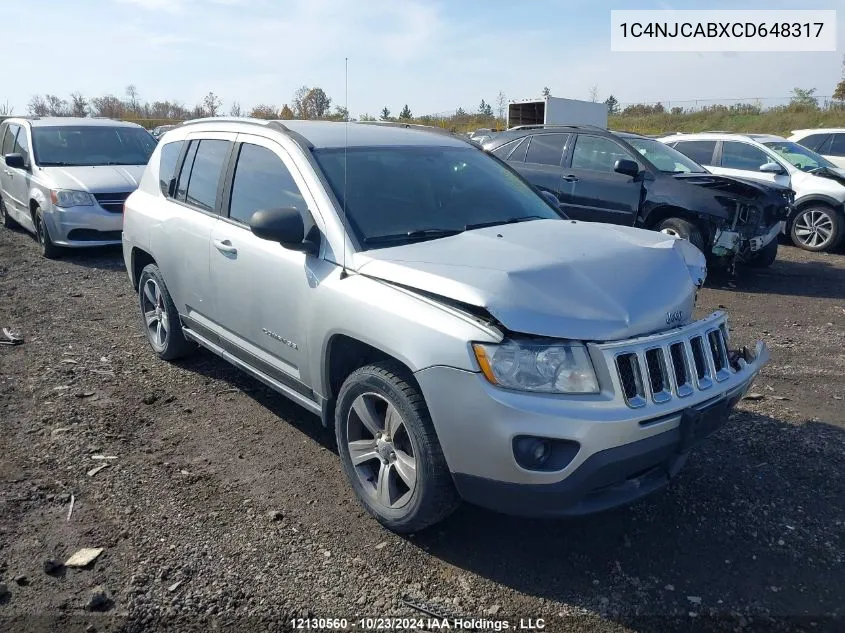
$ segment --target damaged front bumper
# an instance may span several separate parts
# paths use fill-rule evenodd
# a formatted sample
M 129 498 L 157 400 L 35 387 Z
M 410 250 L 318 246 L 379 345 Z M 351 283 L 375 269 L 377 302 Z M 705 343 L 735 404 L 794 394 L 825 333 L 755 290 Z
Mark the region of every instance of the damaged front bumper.
M 754 347 L 729 350 L 725 314 L 718 312 L 700 321 L 656 335 L 603 344 L 587 344 L 603 390 L 598 394 L 573 396 L 524 393 L 491 386 L 481 374 L 441 366 L 427 368 L 416 373 L 457 489 L 465 500 L 503 512 L 534 516 L 557 516 L 585 514 L 627 504 L 666 485 L 681 470 L 690 449 L 722 425 L 737 402 L 742 398 L 769 357 L 765 344 L 759 341 Z M 516 460 L 517 440 L 523 437 L 548 439 L 555 469 L 531 470 L 522 467 Z
M 717 229 L 714 236 L 714 240 L 711 251 L 714 256 L 721 257 L 735 256 L 745 252 L 756 253 L 764 248 L 777 238 L 784 229 L 785 222 L 779 222 L 766 229 L 764 233 L 748 238 L 738 231 Z

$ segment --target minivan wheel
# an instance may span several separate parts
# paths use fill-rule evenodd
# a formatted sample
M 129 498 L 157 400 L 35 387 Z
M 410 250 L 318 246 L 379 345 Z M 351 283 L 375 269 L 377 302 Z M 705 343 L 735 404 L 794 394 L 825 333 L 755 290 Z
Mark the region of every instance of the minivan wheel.
M 39 244 L 42 256 L 48 259 L 57 259 L 61 256 L 62 252 L 60 248 L 53 244 L 48 231 L 47 226 L 40 208 L 36 208 L 35 213 L 35 218 L 36 238 Z
M 700 230 L 695 225 L 688 221 L 677 217 L 672 217 L 662 220 L 656 229 L 662 233 L 685 239 L 686 239 L 703 252 L 705 252 L 704 239 Z
M 339 392 L 335 416 L 336 438 L 343 469 L 357 497 L 370 514 L 389 529 L 402 533 L 415 532 L 438 522 L 453 512 L 460 502 L 422 395 L 408 371 L 397 361 L 385 361 L 363 367 L 352 373 L 343 384 Z
M 816 252 L 831 250 L 838 244 L 842 231 L 840 215 L 830 208 L 823 206 L 811 206 L 798 212 L 792 221 L 790 229 L 790 237 L 795 245 L 805 250 Z
M 11 229 L 15 228 L 17 224 L 10 216 L 6 207 L 5 202 L 1 197 L 0 199 L 0 220 L 2 220 L 2 225 L 6 228 Z
M 154 264 L 149 264 L 143 270 L 139 280 L 138 290 L 142 324 L 148 342 L 157 355 L 164 360 L 174 360 L 191 352 L 196 347 L 184 337 L 178 312 L 167 289 L 159 268 Z

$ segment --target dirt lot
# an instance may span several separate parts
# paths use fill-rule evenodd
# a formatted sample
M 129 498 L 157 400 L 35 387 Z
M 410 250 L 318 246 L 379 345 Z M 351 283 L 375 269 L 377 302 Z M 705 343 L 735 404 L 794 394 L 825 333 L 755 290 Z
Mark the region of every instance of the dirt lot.
M 655 631 L 723 628 L 727 630 L 844 630 L 845 602 L 845 255 L 812 255 L 785 246 L 771 270 L 745 272 L 735 284 L 715 281 L 699 295 L 702 313 L 724 306 L 731 312 L 734 340 L 765 339 L 773 357 L 754 389 L 759 399 L 743 401 L 727 426 L 701 446 L 673 486 L 633 507 L 579 520 L 533 521 L 507 517 L 466 506 L 441 526 L 407 539 L 388 533 L 361 511 L 342 476 L 332 437 L 314 417 L 204 351 L 175 366 L 157 360 L 140 334 L 134 297 L 117 251 L 75 254 L 60 262 L 42 260 L 28 235 L 0 230 L 0 325 L 17 328 L 27 339 L 21 347 L 0 347 L 0 583 L 0 630 L 126 631 L 289 630 L 292 616 L 345 617 L 396 615 L 427 617 L 402 603 L 403 597 L 431 605 L 438 613 L 508 621 L 511 629 L 543 617 L 547 631 Z M 105 548 L 92 567 L 44 573 L 46 560 L 63 561 L 81 547 Z M 101 463 L 91 455 L 117 456 L 92 477 L 85 473 Z M 106 592 L 92 606 L 91 598 L 97 587 Z

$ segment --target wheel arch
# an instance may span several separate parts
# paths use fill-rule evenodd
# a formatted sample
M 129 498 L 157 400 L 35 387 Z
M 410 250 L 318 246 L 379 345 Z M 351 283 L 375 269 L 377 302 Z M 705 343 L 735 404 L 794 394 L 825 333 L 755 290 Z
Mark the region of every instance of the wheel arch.
M 349 375 L 360 368 L 378 361 L 393 361 L 398 363 L 407 371 L 408 379 L 416 383 L 412 368 L 407 360 L 384 350 L 373 343 L 347 333 L 339 332 L 331 334 L 327 339 L 321 357 L 320 390 L 323 394 L 322 413 L 321 417 L 323 425 L 329 428 L 333 427 L 335 406 L 338 394 L 343 383 Z
M 660 205 L 652 208 L 644 219 L 644 228 L 652 230 L 657 230 L 658 225 L 665 220 L 669 218 L 676 217 L 688 221 L 697 227 L 701 232 L 706 244 L 712 243 L 713 232 L 712 223 L 703 218 L 701 214 L 695 213 L 681 207 L 670 205 Z
M 132 247 L 130 260 L 131 264 L 130 272 L 133 286 L 137 291 L 141 273 L 146 266 L 150 264 L 156 264 L 156 261 L 152 255 L 146 251 L 137 247 Z

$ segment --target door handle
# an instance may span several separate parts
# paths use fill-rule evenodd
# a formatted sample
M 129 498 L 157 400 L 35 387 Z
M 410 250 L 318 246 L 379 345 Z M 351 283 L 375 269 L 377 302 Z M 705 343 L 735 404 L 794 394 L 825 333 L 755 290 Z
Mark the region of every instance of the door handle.
M 213 244 L 216 249 L 222 253 L 226 254 L 237 255 L 237 248 L 233 246 L 229 240 L 214 240 Z
M 563 177 L 563 180 L 567 182 L 578 182 L 579 178 L 576 176 L 571 174 Z

